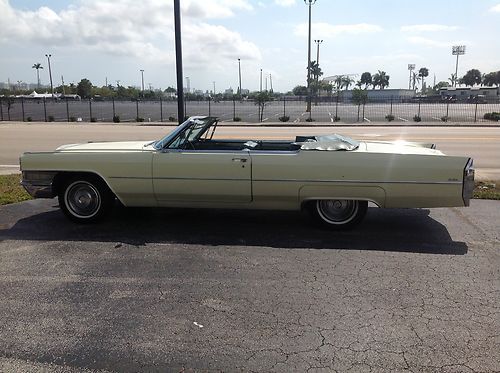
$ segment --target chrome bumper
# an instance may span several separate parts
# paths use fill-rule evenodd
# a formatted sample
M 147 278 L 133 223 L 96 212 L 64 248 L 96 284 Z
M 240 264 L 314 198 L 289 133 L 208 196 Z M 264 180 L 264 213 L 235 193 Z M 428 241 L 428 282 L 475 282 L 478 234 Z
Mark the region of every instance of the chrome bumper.
M 26 181 L 22 181 L 21 184 L 28 193 L 34 198 L 53 198 L 54 196 L 52 185 L 36 185 Z
M 463 183 L 463 188 L 462 195 L 465 207 L 470 205 L 470 199 L 472 199 L 475 186 L 474 178 L 475 176 L 475 171 L 472 158 L 468 161 L 464 170 Z
M 23 171 L 21 184 L 24 188 L 32 197 L 37 198 L 53 198 L 55 195 L 53 188 L 53 180 L 56 172 L 50 171 Z

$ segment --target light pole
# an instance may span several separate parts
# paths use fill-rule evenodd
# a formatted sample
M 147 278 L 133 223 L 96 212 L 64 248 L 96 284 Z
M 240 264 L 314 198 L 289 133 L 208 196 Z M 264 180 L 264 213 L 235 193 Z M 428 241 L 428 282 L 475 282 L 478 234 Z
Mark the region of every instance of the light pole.
M 272 94 L 273 91 L 272 76 L 272 75 L 270 72 L 269 76 L 270 80 L 270 90 Z
M 213 81 L 213 93 L 214 97 L 216 93 L 216 83 L 217 82 Z
M 182 57 L 181 30 L 181 19 L 180 4 L 180 0 L 174 0 L 174 13 L 175 35 L 176 59 L 177 85 L 177 92 L 178 114 L 178 119 L 180 125 L 184 120 L 184 104 L 183 83 L 182 76 L 183 78 Z
M 47 56 L 49 70 L 49 74 L 51 89 L 52 99 L 54 96 L 53 83 L 52 79 L 51 68 L 50 57 L 51 59 L 51 54 L 45 54 L 46 58 Z
M 452 86 L 456 87 L 456 84 L 458 80 L 458 68 L 459 56 L 461 55 L 465 55 L 466 51 L 466 46 L 464 45 L 460 45 L 458 46 L 453 46 L 452 49 L 452 55 L 456 55 L 457 56 L 456 61 L 456 68 L 454 80 L 454 85 Z
M 260 70 L 260 92 L 262 92 L 262 67 Z
M 239 92 L 240 98 L 242 97 L 242 93 L 241 76 L 241 60 L 242 59 L 238 58 L 239 75 Z
M 140 69 L 141 75 L 141 87 L 142 95 L 144 98 L 144 70 L 142 69 Z
M 307 73 L 307 85 L 308 99 L 306 111 L 310 113 L 311 113 L 311 96 L 310 83 L 311 51 L 311 9 L 313 4 L 315 4 L 316 0 L 304 0 L 304 4 L 308 5 L 309 11 L 308 42 L 308 50 Z
M 409 89 L 411 89 L 412 75 L 412 71 L 415 70 L 415 64 L 408 64 L 409 76 Z
M 322 40 L 314 40 L 314 41 L 317 45 L 317 59 L 316 61 L 319 67 L 319 56 L 320 44 L 324 41 Z
M 186 78 L 186 89 L 189 94 L 190 92 L 190 77 L 186 77 L 185 80 Z

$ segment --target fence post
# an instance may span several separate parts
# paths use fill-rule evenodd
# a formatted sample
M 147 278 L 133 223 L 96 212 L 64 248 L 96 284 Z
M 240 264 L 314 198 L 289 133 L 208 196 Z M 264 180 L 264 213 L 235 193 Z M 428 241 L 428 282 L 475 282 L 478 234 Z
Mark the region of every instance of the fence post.
M 338 111 L 339 95 L 337 91 L 336 104 L 335 119 L 335 121 L 337 121 L 338 115 Z
M 419 99 L 418 106 L 418 112 L 417 116 L 420 117 L 421 109 L 421 103 Z
M 358 103 L 357 118 L 357 122 L 359 122 L 360 116 L 360 109 L 361 103 Z
M 287 116 L 286 115 L 286 96 L 283 96 L 283 117 Z
M 365 111 L 366 99 L 363 99 L 363 109 L 362 113 L 363 119 L 363 124 L 365 120 Z
M 4 120 L 3 113 L 3 104 L 1 96 L 0 99 L 0 117 L 2 122 Z
M 139 117 L 139 100 L 137 97 L 136 102 L 136 121 L 138 121 Z
M 446 111 L 446 117 L 445 115 L 446 122 L 448 121 L 449 109 L 449 102 L 447 102 Z
M 188 116 L 187 111 L 187 97 L 184 101 L 184 116 L 186 117 Z M 179 118 L 180 123 L 184 122 L 184 118 Z
M 211 116 L 211 99 L 212 98 L 208 97 L 208 107 L 209 111 L 208 116 Z
M 390 107 L 390 116 L 394 115 L 393 114 L 393 96 L 391 96 Z
M 44 112 L 45 122 L 47 122 L 47 116 L 46 103 L 46 99 L 44 95 L 43 100 Z
M 90 118 L 89 122 L 92 122 L 92 101 L 90 97 L 89 100 L 89 110 Z
M 478 100 L 476 96 L 475 109 L 474 120 L 475 124 L 477 122 L 477 118 L 478 104 Z
M 163 113 L 162 100 L 161 95 L 159 99 L 160 101 L 160 122 L 163 122 Z
M 233 95 L 233 122 L 235 117 L 236 119 L 236 110 L 235 99 Z
M 70 122 L 69 112 L 69 108 L 68 99 L 66 96 L 65 100 L 66 106 L 67 117 L 67 121 Z
M 25 119 L 25 114 L 24 103 L 24 99 L 22 96 L 21 100 L 22 110 L 22 120 L 24 123 Z
M 115 99 L 116 98 L 112 97 L 112 102 L 113 118 L 113 122 L 115 122 L 116 113 L 115 108 Z

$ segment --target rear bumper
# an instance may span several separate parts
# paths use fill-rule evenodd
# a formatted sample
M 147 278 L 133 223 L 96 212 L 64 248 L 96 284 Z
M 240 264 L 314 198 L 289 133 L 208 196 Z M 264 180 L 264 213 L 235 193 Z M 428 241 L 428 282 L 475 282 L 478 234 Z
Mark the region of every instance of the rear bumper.
M 474 159 L 470 158 L 467 163 L 464 169 L 463 178 L 463 185 L 462 196 L 465 206 L 470 206 L 470 201 L 473 197 L 473 193 L 475 185 L 474 176 L 475 178 L 475 171 L 473 165 L 473 160 Z

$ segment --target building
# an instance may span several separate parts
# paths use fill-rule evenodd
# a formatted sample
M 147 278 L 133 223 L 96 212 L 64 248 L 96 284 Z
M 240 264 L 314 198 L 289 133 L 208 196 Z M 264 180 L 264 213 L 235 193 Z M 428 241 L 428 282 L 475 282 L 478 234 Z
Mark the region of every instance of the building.
M 415 90 L 407 89 L 368 89 L 364 91 L 367 93 L 367 100 L 371 102 L 387 102 L 393 100 L 403 100 L 410 99 L 416 96 Z M 344 100 L 351 101 L 353 94 L 353 90 L 339 90 L 339 96 Z
M 441 88 L 440 93 L 441 99 L 450 98 L 455 99 L 458 101 L 465 101 L 472 98 L 483 98 L 487 100 L 497 100 L 500 96 L 500 87 L 484 87 L 481 86 L 477 87 L 447 87 Z

